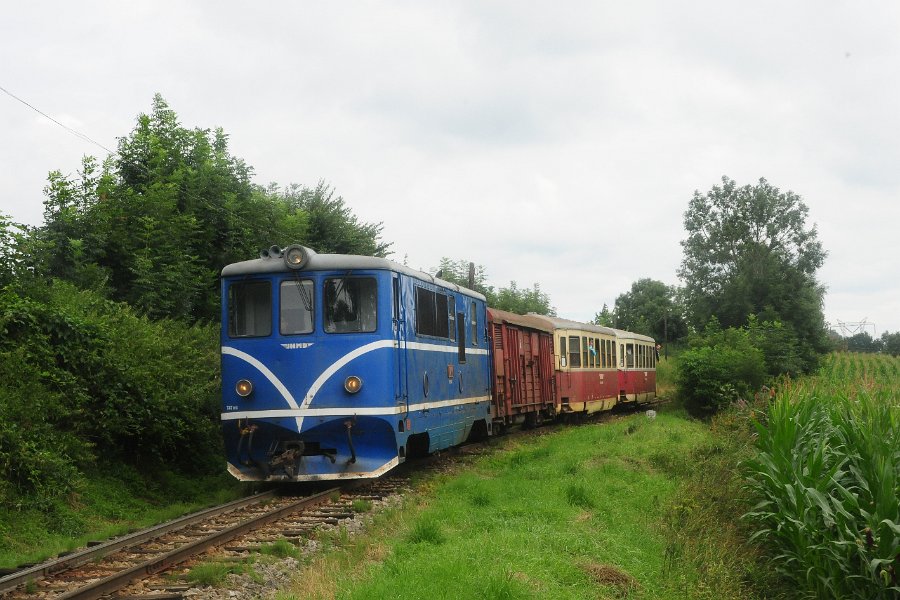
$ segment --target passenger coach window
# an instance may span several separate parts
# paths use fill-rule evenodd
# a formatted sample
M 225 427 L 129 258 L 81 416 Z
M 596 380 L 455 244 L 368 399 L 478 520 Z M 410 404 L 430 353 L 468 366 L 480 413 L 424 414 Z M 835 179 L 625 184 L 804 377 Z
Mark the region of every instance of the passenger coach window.
M 559 336 L 559 355 L 562 368 L 567 366 L 567 353 L 566 338 L 563 336 Z
M 577 336 L 569 336 L 569 366 L 574 368 L 581 367 L 580 337 Z
M 343 333 L 372 332 L 376 330 L 377 322 L 377 284 L 375 278 L 351 278 L 343 277 L 326 279 L 324 286 L 323 302 L 324 306 L 324 330 L 329 333 Z
M 280 286 L 280 334 L 289 335 L 311 333 L 313 329 L 313 282 L 309 280 L 295 281 L 283 281 Z
M 233 337 L 260 337 L 272 335 L 272 313 L 271 286 L 268 281 L 255 281 L 234 283 L 228 288 L 228 336 Z
M 626 368 L 634 368 L 635 363 L 634 356 L 634 344 L 626 344 Z

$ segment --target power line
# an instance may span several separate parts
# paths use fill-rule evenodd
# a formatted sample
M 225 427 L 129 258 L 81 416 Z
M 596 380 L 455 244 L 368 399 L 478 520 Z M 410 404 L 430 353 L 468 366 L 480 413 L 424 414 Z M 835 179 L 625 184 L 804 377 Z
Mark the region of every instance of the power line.
M 26 101 L 20 98 L 1 86 L 0 85 L 0 90 L 19 102 L 48 119 L 83 140 L 93 144 L 101 148 L 111 154 L 116 154 L 116 152 L 99 143 L 88 136 L 69 127 L 32 105 Z

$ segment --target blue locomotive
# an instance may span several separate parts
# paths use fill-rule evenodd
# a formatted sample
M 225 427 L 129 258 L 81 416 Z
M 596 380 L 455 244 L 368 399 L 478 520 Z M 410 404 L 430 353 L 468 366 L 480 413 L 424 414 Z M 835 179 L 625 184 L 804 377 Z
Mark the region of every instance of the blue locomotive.
M 474 432 L 487 434 L 491 424 L 489 356 L 485 299 L 482 295 L 386 259 L 360 256 L 320 254 L 298 245 L 264 251 L 260 258 L 228 265 L 222 270 L 222 421 L 229 471 L 239 480 L 298 481 L 377 477 L 403 461 L 408 455 L 428 453 L 459 444 Z

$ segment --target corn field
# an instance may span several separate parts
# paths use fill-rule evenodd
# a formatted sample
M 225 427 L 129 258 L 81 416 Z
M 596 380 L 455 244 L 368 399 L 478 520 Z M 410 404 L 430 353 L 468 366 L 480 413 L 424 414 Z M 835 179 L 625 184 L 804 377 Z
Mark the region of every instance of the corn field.
M 873 599 L 900 598 L 900 357 L 871 354 L 843 353 L 829 355 L 818 375 L 797 381 L 786 380 L 777 386 L 774 399 L 756 425 L 758 454 L 748 465 L 748 488 L 758 503 L 745 517 L 756 527 L 754 537 L 769 545 L 774 551 L 776 569 L 795 583 L 801 596 L 820 598 L 858 598 Z

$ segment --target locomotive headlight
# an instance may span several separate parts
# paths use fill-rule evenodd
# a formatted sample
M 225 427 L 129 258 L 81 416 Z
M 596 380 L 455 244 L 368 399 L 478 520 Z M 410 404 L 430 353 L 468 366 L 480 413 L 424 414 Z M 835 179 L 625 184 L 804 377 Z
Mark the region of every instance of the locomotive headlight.
M 235 388 L 236 393 L 240 396 L 246 398 L 252 393 L 253 389 L 253 385 L 249 380 L 245 379 L 241 379 L 236 383 Z
M 296 244 L 287 247 L 283 251 L 283 259 L 287 267 L 291 269 L 296 270 L 303 268 L 308 261 L 308 255 L 305 249 L 301 246 Z
M 362 381 L 359 377 L 355 376 L 350 376 L 346 378 L 344 383 L 344 387 L 347 392 L 353 394 L 357 393 L 361 389 L 362 385 Z

